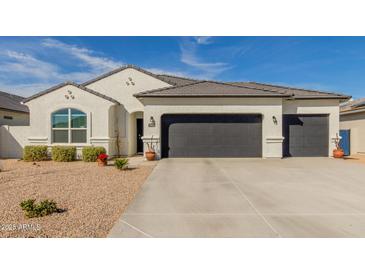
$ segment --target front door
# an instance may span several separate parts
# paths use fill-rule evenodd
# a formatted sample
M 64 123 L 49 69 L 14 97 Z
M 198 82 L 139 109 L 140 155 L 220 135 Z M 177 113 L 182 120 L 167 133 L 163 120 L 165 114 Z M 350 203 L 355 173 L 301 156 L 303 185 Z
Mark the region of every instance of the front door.
M 143 139 L 142 141 L 143 133 L 143 119 L 137 118 L 136 121 L 137 134 L 137 138 L 136 143 L 137 141 L 137 153 L 143 153 Z

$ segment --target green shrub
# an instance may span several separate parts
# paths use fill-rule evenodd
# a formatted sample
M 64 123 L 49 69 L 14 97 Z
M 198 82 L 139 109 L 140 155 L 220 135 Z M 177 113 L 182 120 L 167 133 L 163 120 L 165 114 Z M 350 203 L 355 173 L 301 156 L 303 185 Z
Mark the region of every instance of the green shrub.
M 119 158 L 115 159 L 115 164 L 114 162 L 115 167 L 121 170 L 126 169 L 128 166 L 129 160 L 126 158 Z
M 106 153 L 106 149 L 104 147 L 100 147 L 86 146 L 88 147 L 83 147 L 82 151 L 82 155 L 83 161 L 88 162 L 94 162 L 96 161 L 98 156 L 103 153 Z
M 57 204 L 52 200 L 44 200 L 37 204 L 35 203 L 35 199 L 27 199 L 29 200 L 21 201 L 20 205 L 24 212 L 26 217 L 30 218 L 37 217 L 41 217 L 52 214 L 52 213 L 61 211 L 57 208 Z
M 53 146 L 52 149 L 52 160 L 59 162 L 67 162 L 74 161 L 76 158 L 76 147 L 74 146 Z
M 43 145 L 38 145 L 40 146 L 25 146 L 23 150 L 23 160 L 26 161 L 43 161 L 48 159 L 48 147 Z

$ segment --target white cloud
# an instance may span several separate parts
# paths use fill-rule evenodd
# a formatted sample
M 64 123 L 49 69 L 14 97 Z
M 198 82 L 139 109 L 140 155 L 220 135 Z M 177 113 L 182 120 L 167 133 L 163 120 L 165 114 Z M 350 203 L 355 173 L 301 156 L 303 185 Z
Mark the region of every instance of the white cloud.
M 71 44 L 67 44 L 57 40 L 48 38 L 43 40 L 42 45 L 45 47 L 56 49 L 61 51 L 68 55 L 72 56 L 78 59 L 95 71 L 99 71 L 103 72 L 114 69 L 124 64 L 118 61 L 113 60 L 108 58 L 97 56 L 95 52 L 86 48 L 79 47 Z
M 195 69 L 199 71 L 200 74 L 199 77 L 206 78 L 213 78 L 223 72 L 231 68 L 231 66 L 224 62 L 210 62 L 202 61 L 198 54 L 197 55 L 198 47 L 197 42 L 188 41 L 184 41 L 180 46 L 181 52 L 181 56 L 180 61 L 185 64 L 190 66 Z
M 29 44 L 24 52 L 19 47 L 15 50 L 4 47 L 0 48 L 0 90 L 13 92 L 20 95 L 27 96 L 43 90 L 61 82 L 68 81 L 83 82 L 93 78 L 99 74 L 116 68 L 122 65 L 122 62 L 113 60 L 86 48 L 64 43 L 55 39 L 44 39 L 30 48 Z M 74 69 L 81 68 L 75 71 L 69 72 L 63 71 L 62 67 L 53 62 L 47 61 L 39 57 L 46 55 L 50 57 L 67 60 L 68 59 L 77 58 L 79 66 Z
M 0 63 L 0 72 L 8 74 L 12 73 L 17 75 L 22 74 L 28 77 L 35 77 L 39 79 L 43 79 L 51 77 L 54 77 L 57 70 L 57 67 L 54 65 L 37 59 L 31 55 L 19 52 L 8 50 L 3 55 L 7 60 Z
M 39 91 L 45 90 L 55 84 L 56 83 L 41 83 L 21 84 L 13 84 L 9 85 L 5 83 L 0 82 L 0 91 L 4 91 L 10 93 L 19 95 L 24 97 L 28 97 Z
M 195 37 L 195 40 L 197 44 L 201 44 L 205 45 L 213 43 L 212 42 L 212 37 L 210 36 L 199 36 Z

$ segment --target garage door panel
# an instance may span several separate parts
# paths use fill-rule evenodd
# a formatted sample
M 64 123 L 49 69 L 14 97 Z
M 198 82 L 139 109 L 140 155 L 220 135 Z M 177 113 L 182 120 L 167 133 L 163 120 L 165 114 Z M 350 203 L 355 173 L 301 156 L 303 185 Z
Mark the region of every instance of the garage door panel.
M 283 120 L 283 134 L 284 138 L 283 151 L 283 156 L 295 156 L 299 157 L 316 156 L 328 156 L 329 130 L 329 126 L 328 115 L 284 115 Z
M 162 118 L 162 157 L 261 157 L 262 153 L 262 124 L 260 115 L 193 115 L 189 114 L 185 115 L 164 115 Z

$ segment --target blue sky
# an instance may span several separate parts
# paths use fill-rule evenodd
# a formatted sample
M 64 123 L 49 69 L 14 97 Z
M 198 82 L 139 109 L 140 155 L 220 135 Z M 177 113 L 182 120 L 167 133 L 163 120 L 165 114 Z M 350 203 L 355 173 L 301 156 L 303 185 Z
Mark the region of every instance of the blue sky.
M 365 37 L 0 37 L 0 90 L 28 96 L 63 81 L 83 82 L 103 73 L 125 64 L 133 64 L 158 73 L 165 73 L 196 78 L 229 81 L 254 81 L 329 91 L 337 91 L 349 94 L 356 98 L 365 97 Z

